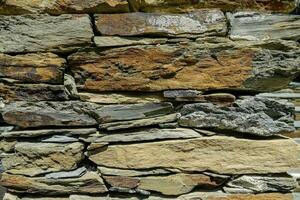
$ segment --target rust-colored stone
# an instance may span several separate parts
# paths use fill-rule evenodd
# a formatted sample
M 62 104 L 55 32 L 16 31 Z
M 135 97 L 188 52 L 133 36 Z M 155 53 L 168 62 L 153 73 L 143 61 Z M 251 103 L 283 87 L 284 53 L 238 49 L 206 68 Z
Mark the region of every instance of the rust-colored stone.
M 130 177 L 120 176 L 103 176 L 104 180 L 110 185 L 113 187 L 129 188 L 132 189 L 137 187 L 139 183 L 139 178 Z

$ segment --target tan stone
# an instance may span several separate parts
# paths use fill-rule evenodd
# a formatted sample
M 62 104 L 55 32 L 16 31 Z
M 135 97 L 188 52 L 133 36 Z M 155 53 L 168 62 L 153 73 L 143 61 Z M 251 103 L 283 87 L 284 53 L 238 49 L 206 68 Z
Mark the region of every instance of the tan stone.
M 278 173 L 285 172 L 292 168 L 296 168 L 300 166 L 298 158 L 300 151 L 299 146 L 291 139 L 256 140 L 244 139 L 222 136 L 213 136 L 194 139 L 168 141 L 126 145 L 110 145 L 100 150 L 95 154 L 88 158 L 99 165 L 110 167 L 125 169 L 138 169 L 161 168 L 172 168 L 179 169 L 183 171 L 210 171 L 221 174 L 244 174 L 251 173 L 255 174 L 264 173 Z
M 125 12 L 129 12 L 129 6 L 127 0 L 91 0 L 87 1 L 75 0 L 54 0 L 56 1 L 48 0 L 29 0 L 31 1 L 23 0 L 7 0 L 0 5 L 0 14 L 10 15 L 14 14 L 37 13 L 48 13 L 57 15 L 67 13 L 106 13 Z
M 0 152 L 11 152 L 13 151 L 15 146 L 17 142 L 16 140 L 12 139 L 1 139 L 0 142 Z
M 136 188 L 139 184 L 139 178 L 128 177 L 122 176 L 103 176 L 103 178 L 110 186 L 114 187 L 129 188 L 131 189 Z
M 44 53 L 40 54 L 29 54 L 12 56 L 4 54 L 0 54 L 0 78 L 7 78 L 16 80 L 16 82 L 37 83 L 63 84 L 63 73 L 66 63 L 65 59 L 61 58 L 54 54 L 50 53 Z

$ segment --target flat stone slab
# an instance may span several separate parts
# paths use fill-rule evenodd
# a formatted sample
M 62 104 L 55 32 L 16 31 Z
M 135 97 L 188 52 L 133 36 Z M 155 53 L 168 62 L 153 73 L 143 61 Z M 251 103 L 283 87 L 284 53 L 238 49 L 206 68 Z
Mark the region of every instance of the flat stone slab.
M 177 14 L 155 13 L 143 13 L 137 12 L 133 13 L 115 14 L 112 15 L 106 14 L 95 15 L 97 29 L 102 35 L 115 36 L 136 36 L 147 35 L 158 36 L 181 37 L 192 37 L 212 35 L 225 35 L 227 30 L 225 16 L 221 11 L 216 9 L 206 10 L 196 10 L 187 14 Z
M 159 44 L 163 44 L 167 42 L 169 40 L 165 38 L 148 38 L 138 37 L 140 38 L 134 37 L 127 37 L 109 36 L 95 36 L 93 40 L 97 47 L 118 47 L 136 45 L 150 45 L 150 44 L 154 45 Z
M 78 49 L 83 46 L 89 46 L 92 42 L 93 32 L 90 23 L 91 23 L 88 15 L 66 15 L 55 16 L 45 15 L 29 15 L 7 16 L 1 16 L 0 21 L 0 43 L 2 44 L 0 48 L 0 53 L 17 53 L 40 52 L 54 52 L 58 53 L 71 52 Z

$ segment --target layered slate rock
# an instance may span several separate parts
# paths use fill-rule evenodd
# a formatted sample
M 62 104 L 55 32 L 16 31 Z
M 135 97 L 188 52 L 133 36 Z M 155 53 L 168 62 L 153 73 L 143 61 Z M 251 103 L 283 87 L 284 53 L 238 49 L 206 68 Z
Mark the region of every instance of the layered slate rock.
M 106 15 L 96 15 L 96 27 L 99 32 L 103 35 L 118 36 L 129 36 L 152 35 L 160 36 L 179 37 L 191 37 L 213 35 L 225 35 L 227 30 L 226 24 L 226 20 L 224 15 L 221 11 L 214 9 L 216 10 L 197 10 L 193 12 L 186 14 L 168 14 L 146 13 L 133 13 Z
M 6 123 L 18 126 L 23 128 L 34 127 L 45 127 L 54 126 L 63 127 L 61 126 L 69 127 L 73 126 L 77 127 L 97 125 L 96 120 L 84 112 L 84 107 L 93 108 L 93 105 L 83 102 L 74 102 L 70 101 L 66 102 L 38 102 L 34 103 L 22 101 L 19 102 L 13 102 L 7 105 L 2 113 L 3 118 Z
M 9 15 L 21 14 L 36 13 L 48 13 L 57 15 L 67 13 L 106 13 L 125 12 L 129 12 L 129 6 L 127 0 L 91 0 L 87 1 L 67 0 L 57 0 L 54 2 L 50 0 L 21 1 L 9 0 L 5 0 L 0 6 L 0 14 Z
M 63 52 L 71 52 L 83 46 L 88 46 L 91 44 L 91 40 L 93 33 L 88 15 L 69 15 L 64 15 L 57 16 L 41 15 L 30 15 L 8 16 L 1 16 L 0 21 L 0 43 L 2 44 L 0 48 L 0 53 L 16 53 L 39 52 L 46 52 L 46 51 L 62 53 Z
M 127 37 L 109 36 L 95 36 L 93 40 L 97 47 L 118 47 L 136 45 L 148 45 L 152 44 L 154 45 L 159 44 L 163 44 L 167 42 L 168 40 L 165 38 L 145 38 L 139 37 L 141 38 L 133 37 Z
M 2 174 L 0 181 L 0 184 L 10 189 L 10 191 L 18 193 L 37 194 L 56 195 L 77 194 L 75 193 L 88 194 L 97 194 L 106 193 L 107 189 L 103 182 L 102 178 L 95 172 L 88 172 L 80 177 L 75 178 L 55 179 L 48 178 L 42 177 L 32 177 L 34 178 L 18 175 Z
M 238 12 L 232 14 L 227 12 L 227 16 L 229 20 L 231 28 L 230 29 L 230 38 L 234 40 L 260 40 L 279 39 L 300 40 L 300 16 L 298 15 L 271 14 L 252 12 Z
M 224 190 L 229 193 L 234 192 L 236 190 L 242 193 L 243 189 L 247 193 L 257 193 L 278 192 L 288 192 L 292 190 L 297 187 L 297 183 L 292 177 L 286 176 L 262 176 L 248 175 L 244 175 L 240 177 L 229 182 Z
M 53 100 L 55 101 L 64 100 L 68 100 L 69 96 L 64 86 L 62 85 L 37 84 L 16 84 L 4 83 L 0 83 L 0 98 L 1 96 L 4 100 L 11 101 L 49 101 Z
M 11 79 L 15 82 L 20 83 L 38 83 L 59 84 L 63 83 L 64 70 L 66 62 L 65 59 L 61 58 L 54 54 L 50 53 L 44 53 L 40 54 L 29 54 L 12 56 L 4 54 L 0 54 L 0 79 Z
M 212 38 L 194 43 L 167 44 L 157 46 L 149 45 L 115 48 L 106 50 L 88 49 L 80 51 L 68 57 L 69 63 L 77 85 L 80 89 L 100 92 L 105 91 L 156 91 L 180 89 L 194 89 L 199 90 L 222 89 L 237 89 L 265 91 L 275 90 L 283 88 L 299 74 L 300 53 L 295 42 L 289 43 L 285 43 L 281 41 L 275 42 L 258 43 L 242 42 L 233 42 L 226 39 Z
M 246 97 L 243 99 L 238 99 L 233 106 L 220 106 L 209 103 L 189 104 L 184 106 L 181 112 L 183 116 L 180 118 L 179 123 L 181 126 L 207 129 L 211 130 L 236 132 L 261 136 L 270 136 L 278 134 L 291 132 L 295 131 L 293 123 L 294 105 L 284 100 L 283 101 L 257 97 Z
M 65 144 L 49 143 L 37 143 L 23 142 L 19 142 L 14 146 L 15 154 L 6 157 L 2 159 L 2 164 L 6 171 L 7 172 L 13 174 L 17 174 L 31 176 L 35 176 L 41 174 L 52 172 L 72 170 L 76 168 L 78 164 L 82 161 L 83 157 L 83 153 L 84 145 L 78 142 Z
M 294 0 L 281 0 L 277 1 L 267 0 L 263 1 L 259 0 L 258 1 L 238 0 L 225 0 L 227 1 L 219 0 L 193 1 L 194 0 L 134 0 L 130 0 L 136 10 L 139 10 L 147 12 L 184 12 L 190 10 L 194 8 L 220 8 L 224 11 L 231 11 L 244 9 L 249 10 L 273 11 L 278 12 L 284 12 L 289 13 L 293 11 L 296 7 Z
M 299 156 L 299 147 L 293 140 L 289 139 L 259 140 L 237 139 L 238 138 L 219 136 L 213 136 L 193 139 L 146 143 L 125 145 L 110 145 L 95 152 L 90 154 L 89 159 L 99 165 L 110 167 L 128 169 L 170 168 L 178 169 L 184 171 L 197 172 L 206 171 L 206 170 L 221 174 L 266 173 L 279 173 L 284 172 L 291 168 L 295 168 L 299 167 L 298 154 Z

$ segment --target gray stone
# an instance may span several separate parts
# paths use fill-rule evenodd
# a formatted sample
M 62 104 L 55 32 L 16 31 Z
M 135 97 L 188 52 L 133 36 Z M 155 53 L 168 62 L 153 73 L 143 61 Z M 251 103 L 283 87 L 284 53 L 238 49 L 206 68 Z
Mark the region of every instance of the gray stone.
M 166 123 L 158 124 L 160 128 L 164 129 L 167 128 L 171 128 L 176 129 L 174 128 L 179 128 L 179 126 L 177 122 L 169 122 L 171 123 Z
M 94 139 L 89 142 L 100 143 L 104 143 L 125 142 L 130 142 L 147 141 L 158 140 L 179 139 L 193 138 L 202 137 L 197 132 L 190 129 L 178 128 L 176 129 L 148 129 L 140 131 L 134 132 L 119 132 L 116 134 L 111 134 L 107 135 L 105 134 L 101 135 L 100 134 L 98 138 L 92 138 Z
M 179 98 L 184 97 L 182 98 L 191 97 L 197 97 L 203 94 L 201 93 L 203 92 L 196 90 L 167 90 L 169 91 L 164 91 L 164 93 L 163 93 L 165 98 Z
M 167 123 L 176 121 L 180 116 L 180 114 L 178 113 L 173 113 L 175 114 L 171 114 L 157 117 L 142 119 L 127 121 L 115 122 L 100 124 L 99 127 L 101 129 L 105 129 L 109 131 L 123 129 L 131 128 L 142 127 L 146 126 L 155 125 L 163 123 Z
M 286 99 L 296 99 L 300 98 L 300 93 L 259 93 L 261 94 L 256 95 L 260 97 L 271 98 Z
M 47 52 L 47 51 L 60 53 L 73 51 L 81 47 L 92 43 L 91 39 L 93 35 L 93 33 L 88 15 L 69 15 L 64 15 L 57 16 L 41 15 L 30 15 L 8 16 L 1 16 L 0 21 L 0 44 L 1 42 L 0 52 L 5 53 L 15 53 L 38 52 Z
M 21 101 L 19 102 L 14 102 L 7 104 L 3 113 L 2 114 L 3 118 L 6 123 L 18 126 L 23 128 L 34 127 L 56 126 L 61 127 L 69 127 L 74 126 L 79 127 L 96 125 L 97 123 L 94 118 L 85 113 L 85 108 L 90 109 L 95 108 L 95 105 L 89 103 L 76 101 L 60 102 L 38 102 L 34 103 L 30 102 Z
M 167 42 L 168 40 L 165 38 L 145 38 L 127 37 L 108 36 L 97 36 L 95 37 L 94 38 L 94 43 L 95 43 L 97 47 L 119 47 L 123 46 L 140 45 L 163 44 Z
M 74 99 L 78 99 L 79 97 L 79 96 L 76 85 L 75 80 L 72 76 L 68 74 L 64 74 L 64 84 L 66 91 L 66 92 L 70 98 Z
M 82 167 L 72 171 L 58 172 L 47 174 L 46 173 L 45 178 L 52 179 L 57 179 L 74 178 L 78 178 L 85 174 L 87 170 L 85 167 Z
M 300 121 L 295 121 L 294 124 L 295 128 L 298 128 L 296 129 L 300 128 Z
M 97 132 L 97 129 L 95 128 L 88 128 L 82 129 L 84 128 L 79 128 L 77 129 L 50 129 L 34 130 L 14 131 L 4 132 L 0 135 L 3 137 L 8 138 L 19 138 L 36 137 L 50 135 L 56 135 L 73 136 L 88 135 L 93 134 Z
M 300 39 L 300 16 L 296 15 L 278 14 L 274 14 L 251 12 L 239 12 L 232 14 L 227 12 L 227 17 L 229 20 L 231 28 L 229 37 L 234 40 L 259 40 L 282 39 L 291 39 L 296 41 Z
M 61 135 L 52 135 L 54 136 L 49 136 L 51 137 L 41 139 L 40 141 L 44 143 L 68 143 L 80 141 L 78 139 L 73 137 Z
M 133 13 L 118 14 L 108 15 L 110 14 L 102 15 L 95 15 L 96 21 L 96 29 L 103 35 L 131 36 L 150 35 L 176 37 L 195 37 L 211 35 L 225 35 L 227 30 L 225 15 L 219 9 L 210 9 L 202 10 L 198 10 L 185 14 L 177 14 L 155 13 L 141 13 L 137 12 Z
M 243 189 L 250 190 L 254 193 L 278 192 L 283 192 L 281 193 L 289 192 L 295 188 L 297 187 L 297 183 L 292 177 L 286 176 L 270 176 L 250 175 L 244 175 L 227 183 L 227 186 L 233 188 Z M 230 188 L 229 190 L 223 189 L 227 192 L 230 192 Z
M 230 131 L 261 136 L 270 136 L 283 133 L 292 132 L 295 130 L 293 126 L 293 119 L 294 107 L 292 103 L 289 103 L 285 100 L 277 100 L 258 97 L 245 97 L 245 98 L 237 100 L 233 106 L 227 107 L 214 105 L 210 103 L 202 103 L 185 105 L 181 111 L 183 116 L 179 119 L 179 125 L 186 127 L 190 127 L 206 129 L 211 129 L 221 131 Z
M 1 137 L 4 132 L 5 135 L 5 133 L 13 130 L 14 128 L 14 126 L 0 126 L 0 133 Z

